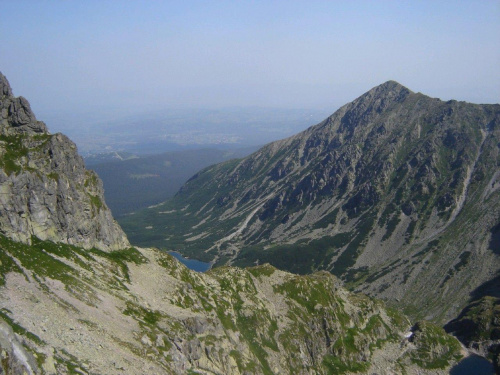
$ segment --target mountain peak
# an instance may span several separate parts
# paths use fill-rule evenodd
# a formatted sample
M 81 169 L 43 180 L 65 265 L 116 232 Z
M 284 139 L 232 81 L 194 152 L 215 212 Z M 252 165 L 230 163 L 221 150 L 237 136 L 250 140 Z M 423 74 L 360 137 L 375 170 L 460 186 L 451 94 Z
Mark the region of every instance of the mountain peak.
M 0 92 L 2 97 L 7 96 L 12 96 L 12 93 L 10 85 L 6 77 L 0 72 Z
M 37 120 L 36 117 L 32 111 L 28 100 L 23 97 L 15 97 L 12 92 L 10 85 L 6 77 L 0 72 L 0 91 L 1 95 L 0 108 L 1 112 L 0 121 L 0 133 L 4 134 L 21 133 L 47 133 L 48 131 L 45 124 L 42 122 Z
M 8 80 L 0 72 L 0 188 L 2 192 L 0 202 L 0 234 L 23 243 L 31 243 L 33 236 L 46 240 L 80 246 L 89 249 L 94 247 L 106 251 L 120 250 L 129 246 L 128 240 L 121 229 L 113 219 L 110 211 L 104 202 L 102 183 L 94 172 L 86 170 L 82 158 L 78 155 L 76 145 L 62 134 L 50 135 L 44 123 L 37 120 L 27 99 L 13 96 Z
M 267 263 L 298 273 L 307 273 L 313 270 L 327 270 L 349 282 L 359 282 L 359 290 L 409 305 L 429 300 L 430 296 L 420 292 L 431 278 L 438 297 L 446 293 L 446 304 L 433 294 L 434 302 L 426 305 L 426 311 L 441 319 L 455 315 L 449 306 L 459 306 L 463 297 L 488 279 L 487 272 L 476 275 L 473 261 L 461 260 L 481 253 L 481 267 L 497 273 L 500 260 L 490 249 L 489 240 L 496 231 L 500 203 L 496 189 L 499 133 L 481 131 L 494 128 L 500 113 L 499 106 L 473 104 L 462 102 L 449 103 L 415 93 L 394 81 L 387 81 L 342 107 L 324 121 L 294 136 L 268 145 L 241 161 L 218 165 L 205 169 L 187 182 L 176 197 L 155 209 L 122 221 L 140 246 L 150 245 L 176 249 L 189 256 L 242 266 Z M 435 267 L 415 267 L 426 262 L 438 248 L 444 262 Z M 464 275 L 474 277 L 475 285 L 463 286 L 458 282 Z M 163 236 L 165 226 L 177 234 L 169 238 Z M 142 228 L 151 226 L 146 238 Z
M 389 80 L 369 90 L 366 94 L 362 95 L 362 98 L 377 99 L 391 99 L 398 102 L 402 102 L 407 96 L 413 93 L 412 91 L 407 88 L 396 81 L 392 80 Z
M 393 88 L 403 88 L 409 90 L 404 86 L 402 85 L 398 82 L 394 80 L 389 80 L 379 85 L 379 87 L 385 87 L 390 89 Z

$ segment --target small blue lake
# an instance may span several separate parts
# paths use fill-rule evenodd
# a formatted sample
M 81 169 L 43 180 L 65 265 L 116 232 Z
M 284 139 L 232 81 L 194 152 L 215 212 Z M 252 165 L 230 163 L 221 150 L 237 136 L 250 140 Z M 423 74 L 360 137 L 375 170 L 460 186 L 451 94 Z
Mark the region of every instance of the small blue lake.
M 205 272 L 210 269 L 211 264 L 206 262 L 203 262 L 198 260 L 185 258 L 180 253 L 173 251 L 168 252 L 182 263 L 188 268 L 195 271 L 200 272 Z
M 450 375 L 472 375 L 470 374 L 479 375 L 495 375 L 495 371 L 492 363 L 481 357 L 475 355 L 471 355 L 461 361 L 455 366 L 450 370 Z

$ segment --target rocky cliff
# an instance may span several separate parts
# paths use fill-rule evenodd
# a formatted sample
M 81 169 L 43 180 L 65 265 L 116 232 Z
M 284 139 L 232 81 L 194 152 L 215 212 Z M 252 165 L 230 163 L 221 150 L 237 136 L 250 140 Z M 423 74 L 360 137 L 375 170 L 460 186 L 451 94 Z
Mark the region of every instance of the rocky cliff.
M 102 183 L 95 173 L 86 169 L 74 143 L 62 134 L 50 134 L 43 122 L 37 121 L 27 100 L 22 97 L 14 97 L 7 79 L 0 72 L 0 107 L 1 111 L 0 124 L 0 232 L 15 240 L 30 244 L 32 237 L 81 246 L 87 249 L 94 247 L 107 251 L 124 248 L 129 245 L 126 236 L 114 220 L 104 201 Z
M 413 92 L 393 80 L 372 89 L 340 109 L 324 121 L 295 136 L 269 144 L 247 158 L 212 166 L 195 175 L 172 200 L 122 221 L 123 226 L 134 243 L 175 249 L 194 257 L 215 261 L 219 264 L 252 265 L 268 262 L 280 268 L 299 273 L 327 270 L 348 282 L 352 288 L 391 300 L 416 316 L 431 318 L 443 322 L 456 316 L 467 300 L 470 292 L 495 276 L 500 268 L 497 237 L 500 220 L 500 105 L 479 105 L 454 101 L 446 102 Z

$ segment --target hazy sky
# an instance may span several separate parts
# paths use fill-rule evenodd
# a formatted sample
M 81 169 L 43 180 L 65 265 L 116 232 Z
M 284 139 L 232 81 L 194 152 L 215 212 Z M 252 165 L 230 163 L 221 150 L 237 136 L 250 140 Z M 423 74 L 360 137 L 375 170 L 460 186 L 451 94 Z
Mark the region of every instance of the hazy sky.
M 98 113 L 105 108 L 128 112 L 137 112 L 171 107 L 216 108 L 232 106 L 256 106 L 290 108 L 336 108 L 391 78 L 412 89 L 436 97 L 487 103 L 500 102 L 500 1 L 197 1 L 45 1 L 1 0 L 0 5 L 0 69 L 9 79 L 15 94 L 27 97 L 36 113 L 48 113 L 65 109 Z

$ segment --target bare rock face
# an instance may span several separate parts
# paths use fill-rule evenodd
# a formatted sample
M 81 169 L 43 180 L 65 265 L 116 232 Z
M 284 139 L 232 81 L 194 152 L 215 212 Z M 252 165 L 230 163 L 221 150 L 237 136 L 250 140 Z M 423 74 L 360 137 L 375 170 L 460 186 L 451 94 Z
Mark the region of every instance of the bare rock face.
M 40 373 L 38 369 L 37 364 L 32 354 L 24 348 L 17 338 L 14 332 L 10 326 L 0 318 L 0 354 L 1 358 L 0 365 L 0 374 L 23 375 L 27 374 L 31 375 Z
M 37 133 L 47 133 L 46 125 L 42 121 L 37 121 L 35 116 L 31 109 L 28 101 L 23 97 L 14 97 L 8 81 L 4 75 L 0 73 L 0 90 L 1 96 L 0 107 L 1 111 L 0 126 L 1 134 L 13 134 L 26 133 L 30 134 Z
M 456 336 L 473 352 L 484 357 L 488 357 L 492 359 L 497 372 L 500 371 L 500 298 L 491 296 L 487 296 L 474 301 L 468 305 L 466 307 L 457 318 L 447 323 L 444 327 L 448 333 L 452 333 Z
M 121 249 L 129 246 L 127 238 L 112 216 L 110 211 L 104 203 L 102 183 L 94 172 L 86 170 L 82 158 L 78 155 L 76 145 L 62 134 L 51 135 L 43 122 L 37 121 L 26 99 L 14 97 L 7 79 L 0 72 L 1 111 L 0 134 L 0 233 L 22 243 L 30 243 L 32 235 L 41 239 L 81 246 L 88 249 L 94 247 L 107 251 Z

